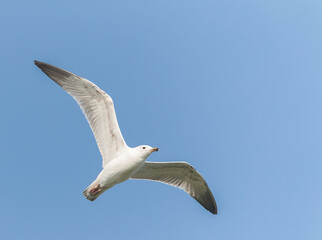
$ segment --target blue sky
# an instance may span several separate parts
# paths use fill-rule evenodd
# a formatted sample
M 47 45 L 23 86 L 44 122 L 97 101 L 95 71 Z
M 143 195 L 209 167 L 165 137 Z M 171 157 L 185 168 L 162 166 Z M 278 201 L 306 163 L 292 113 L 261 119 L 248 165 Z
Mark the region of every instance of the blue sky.
M 3 239 L 170 239 L 322 239 L 322 193 L 321 189 L 322 175 L 322 28 L 322 1 L 267 1 L 206 0 L 150 1 L 32 1 L 8 1 L 1 4 L 0 14 L 1 48 L 0 60 L 1 84 L 0 105 L 2 113 L 0 143 L 0 184 L 2 192 L 0 203 L 0 232 Z M 118 119 L 124 138 L 129 146 L 148 144 L 162 149 L 149 157 L 151 161 L 186 161 L 192 164 L 206 179 L 217 201 L 219 215 L 213 216 L 182 191 L 162 184 L 142 181 L 128 181 L 109 190 L 94 202 L 88 202 L 81 193 L 95 178 L 101 170 L 101 158 L 88 124 L 73 99 L 42 73 L 33 63 L 34 59 L 58 66 L 91 80 L 110 95 L 114 100 Z

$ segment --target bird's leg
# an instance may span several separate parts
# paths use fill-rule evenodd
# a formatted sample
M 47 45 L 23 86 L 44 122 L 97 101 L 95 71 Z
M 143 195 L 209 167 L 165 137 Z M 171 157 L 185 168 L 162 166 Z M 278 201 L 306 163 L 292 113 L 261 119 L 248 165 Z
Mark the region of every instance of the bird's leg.
M 95 195 L 96 195 L 102 191 L 102 187 L 101 189 L 99 184 L 95 185 L 89 192 L 90 194 Z

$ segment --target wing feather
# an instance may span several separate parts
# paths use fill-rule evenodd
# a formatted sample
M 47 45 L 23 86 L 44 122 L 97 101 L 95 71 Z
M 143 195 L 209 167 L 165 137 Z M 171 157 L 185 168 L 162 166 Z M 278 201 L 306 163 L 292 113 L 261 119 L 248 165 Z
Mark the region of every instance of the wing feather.
M 185 162 L 146 162 L 140 170 L 131 177 L 133 179 L 139 179 L 156 181 L 160 182 L 176 187 L 180 188 L 186 192 L 196 200 L 205 208 L 213 214 L 217 214 L 217 206 L 214 198 L 206 182 L 202 176 L 189 164 Z
M 117 120 L 112 98 L 102 90 L 94 84 L 86 79 L 76 75 L 67 71 L 46 63 L 35 61 L 35 64 L 50 78 L 60 86 L 76 100 L 83 112 L 91 128 L 96 140 L 99 149 L 103 159 L 103 167 L 111 160 L 117 156 L 122 148 L 127 146 L 121 133 Z

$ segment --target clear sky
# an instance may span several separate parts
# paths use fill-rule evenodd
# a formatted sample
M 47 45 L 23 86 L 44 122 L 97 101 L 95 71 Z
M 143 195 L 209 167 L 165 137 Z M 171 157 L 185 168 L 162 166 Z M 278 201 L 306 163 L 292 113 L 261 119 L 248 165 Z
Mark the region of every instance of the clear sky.
M 322 239 L 322 13 L 322 1 L 274 0 L 259 1 L 215 0 L 189 0 L 59 1 L 31 1 L 6 1 L 1 3 L 0 14 L 1 49 L 0 56 L 1 89 L 0 100 L 1 113 L 0 158 L 0 231 L 1 239 L 180 239 L 243 239 L 248 240 L 269 239 Z M 93 202 L 86 200 L 81 193 L 96 177 L 101 170 L 101 157 L 90 129 L 81 111 L 72 98 L 38 69 L 33 63 L 34 59 L 55 65 L 91 80 L 110 95 L 114 100 L 120 127 L 127 144 L 133 147 L 143 144 L 159 147 L 160 151 L 150 156 L 149 161 L 188 161 L 206 178 L 217 202 L 219 215 L 210 214 L 184 192 L 159 183 L 132 180 L 115 186 Z

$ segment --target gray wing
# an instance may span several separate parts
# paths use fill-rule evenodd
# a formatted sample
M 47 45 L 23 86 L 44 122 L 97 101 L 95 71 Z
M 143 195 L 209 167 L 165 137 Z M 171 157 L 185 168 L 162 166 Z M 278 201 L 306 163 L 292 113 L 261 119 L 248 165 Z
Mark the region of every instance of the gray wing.
M 103 159 L 103 167 L 111 160 L 118 155 L 120 150 L 127 146 L 122 136 L 117 120 L 112 98 L 93 83 L 85 79 L 74 74 L 59 68 L 36 60 L 35 63 L 43 72 L 60 86 L 76 100 L 83 112 L 91 128 L 96 140 L 99 149 Z
M 217 206 L 214 198 L 206 182 L 202 176 L 189 164 L 185 162 L 146 162 L 140 170 L 131 177 L 133 179 L 139 179 L 156 181 L 164 183 L 172 186 L 177 187 L 185 191 L 202 205 L 206 209 L 212 213 L 217 215 Z

